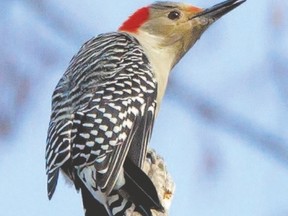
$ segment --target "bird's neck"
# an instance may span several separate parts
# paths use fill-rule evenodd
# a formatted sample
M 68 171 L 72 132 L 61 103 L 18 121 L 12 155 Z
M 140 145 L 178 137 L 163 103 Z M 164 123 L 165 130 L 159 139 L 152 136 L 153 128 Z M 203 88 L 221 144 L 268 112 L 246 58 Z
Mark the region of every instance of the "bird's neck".
M 133 34 L 133 35 L 139 42 L 142 46 L 151 64 L 156 79 L 158 83 L 157 102 L 158 109 L 165 93 L 166 87 L 168 82 L 168 78 L 171 71 L 174 65 L 175 59 L 175 55 L 172 48 L 170 47 L 161 46 L 161 38 L 154 36 L 144 32 L 142 32 L 137 34 Z

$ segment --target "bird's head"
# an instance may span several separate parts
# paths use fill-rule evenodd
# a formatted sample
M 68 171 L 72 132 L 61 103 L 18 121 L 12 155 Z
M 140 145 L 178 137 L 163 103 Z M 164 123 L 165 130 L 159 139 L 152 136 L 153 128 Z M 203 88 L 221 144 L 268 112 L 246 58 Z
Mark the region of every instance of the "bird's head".
M 141 42 L 149 45 L 159 51 L 170 52 L 174 53 L 174 57 L 171 63 L 171 69 L 193 45 L 200 37 L 202 34 L 211 24 L 222 16 L 243 3 L 246 0 L 228 0 L 207 9 L 204 9 L 186 4 L 173 2 L 157 2 L 147 7 L 143 7 L 137 11 L 125 21 L 119 29 L 119 31 L 128 32 L 137 38 Z

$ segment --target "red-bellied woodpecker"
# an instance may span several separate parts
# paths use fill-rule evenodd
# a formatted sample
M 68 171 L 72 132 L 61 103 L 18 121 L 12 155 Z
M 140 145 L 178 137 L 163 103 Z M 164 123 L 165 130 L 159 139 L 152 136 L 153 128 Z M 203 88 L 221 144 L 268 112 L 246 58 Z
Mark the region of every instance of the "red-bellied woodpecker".
M 154 120 L 165 91 L 170 71 L 186 52 L 191 48 L 201 35 L 212 23 L 223 15 L 242 4 L 245 0 L 229 0 L 205 10 L 185 4 L 170 2 L 158 2 L 138 10 L 121 26 L 117 32 L 102 34 L 86 42 L 72 59 L 68 68 L 56 87 L 52 99 L 52 112 L 47 139 L 46 156 L 46 166 L 48 178 L 48 195 L 50 200 L 55 190 L 60 169 L 73 182 L 76 188 L 81 190 L 86 216 L 98 215 L 100 216 L 129 215 L 126 210 L 133 207 L 143 215 L 151 215 L 150 209 L 163 210 L 154 186 L 150 180 L 141 170 L 146 155 L 147 145 L 151 136 Z

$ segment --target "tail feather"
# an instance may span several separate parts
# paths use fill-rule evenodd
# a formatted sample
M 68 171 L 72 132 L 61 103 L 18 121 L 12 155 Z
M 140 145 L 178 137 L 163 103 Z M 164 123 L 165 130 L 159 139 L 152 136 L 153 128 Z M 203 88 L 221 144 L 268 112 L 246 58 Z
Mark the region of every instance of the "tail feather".
M 85 216 L 110 216 L 107 212 L 104 206 L 97 201 L 88 190 L 84 184 L 80 186 L 81 188 L 82 197 L 83 205 L 85 213 Z
M 55 191 L 57 184 L 59 173 L 59 169 L 54 170 L 56 171 L 47 174 L 48 176 L 47 183 L 47 185 L 48 197 L 50 201 Z
M 154 209 L 160 211 L 165 211 L 160 201 L 155 187 L 150 178 L 137 166 L 127 157 L 124 164 L 125 185 L 123 186 L 123 190 L 129 194 L 129 198 L 136 206 L 136 210 L 144 216 L 150 216 L 151 214 L 150 209 Z
M 85 216 L 124 216 L 131 214 L 127 212 L 137 211 L 143 216 L 152 216 L 151 209 L 155 209 L 158 211 L 165 211 L 159 199 L 156 189 L 154 185 L 148 176 L 137 166 L 127 157 L 124 164 L 124 170 L 125 184 L 120 190 L 113 190 L 107 198 L 107 209 L 98 201 L 94 197 L 81 180 L 79 179 L 78 185 L 81 190 L 82 195 L 83 205 L 85 212 Z M 119 192 L 121 191 L 125 193 Z
M 86 216 L 126 216 L 126 210 L 132 207 L 132 211 L 133 209 L 134 211 L 133 203 L 122 197 L 116 190 L 111 192 L 111 193 L 107 198 L 107 210 L 101 203 L 96 200 L 90 192 L 84 185 L 82 182 L 83 185 L 79 186 L 81 187 L 82 198 L 85 215 Z
M 115 191 L 112 191 L 108 198 L 108 202 L 109 208 L 113 216 L 124 216 L 129 215 L 134 211 L 135 207 L 135 205 L 129 200 L 125 198 L 120 194 L 118 190 L 113 190 Z M 131 213 L 128 213 L 129 212 Z

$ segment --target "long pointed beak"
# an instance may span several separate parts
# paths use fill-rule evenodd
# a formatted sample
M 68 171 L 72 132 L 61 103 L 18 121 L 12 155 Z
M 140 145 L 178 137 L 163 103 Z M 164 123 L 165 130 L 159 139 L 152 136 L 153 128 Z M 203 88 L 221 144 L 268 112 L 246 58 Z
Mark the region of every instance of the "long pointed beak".
M 204 17 L 210 19 L 216 20 L 220 18 L 222 16 L 234 9 L 246 1 L 247 0 L 228 0 L 221 3 L 215 5 L 209 8 L 204 10 L 193 17 L 192 18 L 192 19 L 198 17 Z

